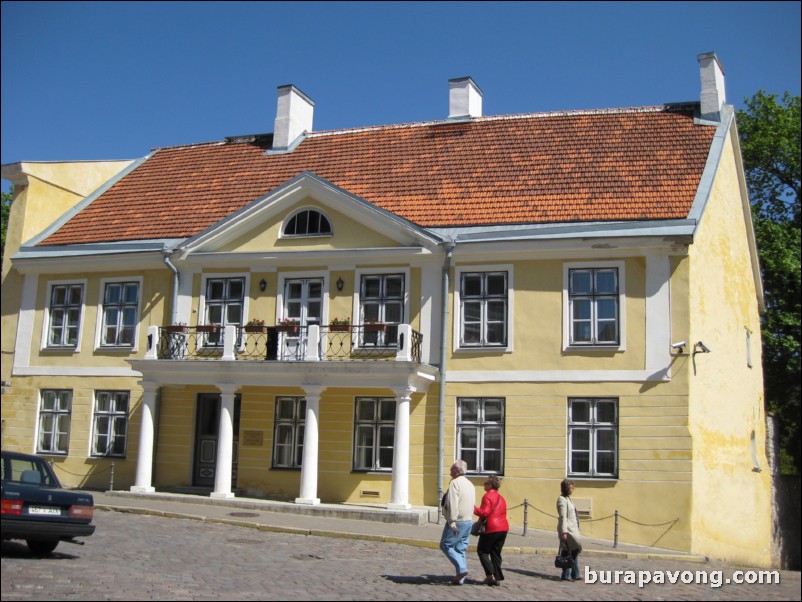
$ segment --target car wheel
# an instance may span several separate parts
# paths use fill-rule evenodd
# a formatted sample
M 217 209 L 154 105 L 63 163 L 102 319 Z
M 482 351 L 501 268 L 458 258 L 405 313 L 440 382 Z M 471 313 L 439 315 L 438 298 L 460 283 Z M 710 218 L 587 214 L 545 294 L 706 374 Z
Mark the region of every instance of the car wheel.
M 27 540 L 26 543 L 33 554 L 43 556 L 50 554 L 58 545 L 58 540 L 52 541 L 41 541 Z

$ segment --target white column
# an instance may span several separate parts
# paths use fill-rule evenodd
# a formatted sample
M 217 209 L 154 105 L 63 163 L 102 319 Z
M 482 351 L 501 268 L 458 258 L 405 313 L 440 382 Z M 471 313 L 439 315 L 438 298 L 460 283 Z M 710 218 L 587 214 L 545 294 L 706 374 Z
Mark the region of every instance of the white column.
M 301 476 L 300 495 L 294 501 L 299 504 L 316 505 L 320 504 L 320 500 L 317 496 L 319 428 L 318 424 L 319 414 L 319 403 L 324 387 L 304 387 L 306 403 L 306 408 Z
M 226 499 L 236 497 L 231 490 L 232 472 L 234 412 L 235 400 L 235 387 L 231 385 L 220 385 L 221 395 L 221 404 L 219 426 L 214 490 L 210 497 L 216 499 Z
M 409 464 L 410 442 L 410 428 L 409 424 L 410 414 L 410 399 L 416 388 L 408 387 L 403 390 L 395 393 L 397 402 L 394 441 L 394 449 L 391 494 L 391 499 L 387 509 L 397 510 L 410 508 L 409 499 Z
M 155 489 L 152 485 L 152 473 L 154 446 L 156 399 L 159 386 L 153 382 L 146 381 L 142 383 L 143 389 L 142 415 L 141 420 L 139 446 L 136 471 L 135 485 L 130 488 L 130 492 L 143 493 L 154 493 Z

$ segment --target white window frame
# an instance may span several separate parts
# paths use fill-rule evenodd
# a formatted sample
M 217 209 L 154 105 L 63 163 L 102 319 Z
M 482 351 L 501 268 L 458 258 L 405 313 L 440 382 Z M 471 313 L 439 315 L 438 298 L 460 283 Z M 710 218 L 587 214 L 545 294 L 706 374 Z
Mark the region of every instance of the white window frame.
M 36 434 L 35 441 L 35 453 L 39 454 L 64 456 L 68 455 L 69 450 L 71 427 L 71 418 L 73 395 L 73 390 L 69 389 L 40 389 Z M 60 433 L 66 433 L 66 450 L 54 449 L 52 444 L 49 450 L 44 448 L 40 445 L 44 431 L 43 426 L 43 420 L 45 416 L 53 416 L 53 420 L 51 426 L 47 431 L 53 442 L 58 442 Z M 57 408 L 50 410 L 44 409 L 45 396 L 49 393 L 55 393 L 57 404 L 61 399 L 61 394 L 68 394 L 67 409 Z M 66 431 L 58 430 L 62 417 L 66 417 Z
M 302 396 L 277 396 L 275 400 L 273 439 L 272 468 L 277 469 L 300 469 L 303 455 L 303 442 L 305 430 L 306 399 Z M 288 464 L 278 464 L 276 451 L 279 446 L 278 430 L 280 426 L 291 427 L 292 439 L 290 443 L 292 462 Z M 293 403 L 293 418 L 279 418 L 279 405 L 281 401 L 289 401 Z
M 89 456 L 97 458 L 126 458 L 132 399 L 130 391 L 124 390 L 100 389 L 94 391 L 93 404 L 91 418 L 91 437 L 89 443 Z M 108 438 L 107 449 L 113 449 L 115 436 L 114 425 L 119 419 L 124 418 L 125 431 L 123 436 L 125 441 L 122 453 L 98 453 L 97 449 L 98 431 L 98 418 L 109 417 L 109 430 L 103 433 Z M 111 396 L 110 401 L 115 404 L 111 410 L 100 412 L 98 408 L 98 400 L 101 394 L 107 394 Z M 127 401 L 126 408 L 124 412 L 116 408 L 116 400 L 116 395 L 127 395 Z
M 620 426 L 620 399 L 613 397 L 585 397 L 577 396 L 568 398 L 567 409 L 567 473 L 569 477 L 596 479 L 618 479 L 620 455 L 619 450 Z M 578 451 L 589 453 L 589 470 L 585 472 L 574 471 L 573 460 L 573 436 L 574 431 L 589 431 L 589 450 L 582 449 Z M 598 438 L 600 432 L 610 432 L 614 432 L 615 445 L 612 451 L 614 468 L 613 472 L 601 472 L 598 468 L 599 453 L 606 453 L 608 451 L 600 452 L 598 448 Z M 614 404 L 615 412 L 615 417 L 612 422 L 599 420 L 597 409 L 599 402 Z M 573 403 L 590 403 L 589 420 L 585 421 L 574 420 Z
M 141 276 L 123 277 L 105 278 L 101 279 L 99 293 L 96 328 L 95 351 L 111 350 L 115 351 L 128 350 L 132 352 L 138 351 L 138 346 L 140 338 L 141 312 L 144 291 L 143 284 L 144 279 Z M 106 289 L 107 285 L 116 284 L 122 283 L 136 283 L 138 286 L 138 291 L 136 313 L 136 325 L 134 329 L 134 339 L 132 345 L 112 345 L 103 343 L 104 305 Z
M 331 237 L 334 233 L 334 229 L 331 218 L 320 207 L 313 206 L 300 207 L 293 211 L 282 221 L 280 231 L 280 239 L 316 238 L 323 237 Z M 298 234 L 286 234 L 285 231 L 291 220 L 304 211 L 314 211 L 327 220 L 331 231 L 325 232 Z
M 485 397 L 461 396 L 456 398 L 456 457 L 465 460 L 465 455 L 462 445 L 462 429 L 474 429 L 478 430 L 476 453 L 477 466 L 473 467 L 468 462 L 468 474 L 495 474 L 504 475 L 506 436 L 505 432 L 506 416 L 506 399 L 502 397 Z M 488 470 L 485 466 L 486 454 L 486 433 L 492 430 L 500 430 L 499 470 Z M 493 421 L 486 418 L 485 406 L 488 401 L 501 403 L 501 421 Z M 478 402 L 477 420 L 467 420 L 463 418 L 463 404 L 469 402 Z
M 75 353 L 80 351 L 84 327 L 84 323 L 87 289 L 87 279 L 71 279 L 69 280 L 60 280 L 48 281 L 46 288 L 46 296 L 44 306 L 44 312 L 42 326 L 41 350 L 71 352 Z M 82 286 L 82 294 L 81 307 L 78 326 L 77 340 L 75 346 L 67 345 L 50 345 L 51 315 L 51 301 L 54 288 L 58 286 L 74 286 Z
M 248 320 L 248 316 L 250 293 L 250 274 L 245 272 L 241 273 L 202 273 L 201 282 L 201 289 L 199 293 L 198 325 L 207 325 L 207 293 L 209 280 L 224 280 L 243 279 L 243 296 L 241 318 L 242 322 L 239 324 L 222 324 L 223 328 L 227 326 L 242 327 Z M 211 346 L 223 346 L 223 335 L 221 333 L 217 342 L 211 343 L 207 335 L 198 338 L 199 344 Z M 244 343 L 244 337 L 240 342 L 240 348 Z
M 356 326 L 362 326 L 362 292 L 361 285 L 364 276 L 382 276 L 403 275 L 404 297 L 402 302 L 403 310 L 403 318 L 401 324 L 410 322 L 410 268 L 402 268 L 386 267 L 384 268 L 362 269 L 355 270 L 354 275 L 354 293 L 352 313 L 352 324 Z M 396 346 L 397 341 L 389 341 L 385 340 L 383 347 L 391 348 Z
M 454 295 L 453 313 L 454 317 L 453 340 L 453 349 L 459 353 L 481 352 L 485 353 L 489 350 L 500 351 L 508 353 L 514 351 L 514 300 L 515 296 L 514 279 L 514 270 L 512 264 L 484 264 L 482 265 L 462 265 L 456 267 L 453 287 Z M 507 314 L 506 318 L 507 340 L 506 345 L 462 345 L 462 328 L 463 324 L 462 307 L 462 280 L 463 274 L 478 273 L 499 273 L 506 272 L 507 276 Z
M 394 445 L 397 411 L 397 400 L 391 397 L 373 396 L 360 396 L 355 398 L 354 405 L 354 428 L 352 458 L 352 471 L 357 472 L 392 472 L 393 458 L 388 466 L 380 465 L 381 449 L 390 449 L 395 454 Z M 371 427 L 373 431 L 373 443 L 372 447 L 373 467 L 357 466 L 358 449 L 365 446 L 358 446 L 360 427 Z M 359 420 L 359 405 L 360 401 L 375 401 L 374 416 L 373 420 Z M 395 411 L 392 420 L 382 420 L 380 410 L 383 403 L 392 404 Z M 381 430 L 392 429 L 391 445 L 381 445 Z
M 605 261 L 569 262 L 563 264 L 563 351 L 594 350 L 602 351 L 609 350 L 626 351 L 626 276 L 625 261 L 619 260 Z M 618 316 L 619 344 L 585 343 L 571 343 L 572 321 L 572 309 L 570 295 L 570 270 L 595 269 L 613 268 L 618 270 Z M 593 322 L 595 326 L 595 317 Z

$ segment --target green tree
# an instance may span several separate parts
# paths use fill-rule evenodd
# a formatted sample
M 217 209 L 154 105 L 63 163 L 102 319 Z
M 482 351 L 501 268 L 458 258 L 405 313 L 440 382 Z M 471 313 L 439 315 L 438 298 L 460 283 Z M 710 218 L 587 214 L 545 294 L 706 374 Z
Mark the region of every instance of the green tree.
M 777 96 L 760 90 L 750 99 L 745 99 L 746 110 L 738 112 L 738 123 L 747 182 L 751 201 L 766 302 L 766 311 L 762 319 L 763 363 L 767 409 L 780 417 L 781 441 L 787 457 L 792 460 L 797 472 L 800 468 L 800 428 L 802 421 L 800 410 L 800 295 L 800 250 L 802 243 L 800 231 L 800 97 L 786 93 L 779 103 Z M 794 468 L 785 465 L 784 472 Z
M 4 257 L 6 237 L 7 226 L 9 218 L 11 202 L 12 200 L 13 188 L 11 193 L 2 192 L 2 211 L 0 225 L 0 262 L 1 264 Z

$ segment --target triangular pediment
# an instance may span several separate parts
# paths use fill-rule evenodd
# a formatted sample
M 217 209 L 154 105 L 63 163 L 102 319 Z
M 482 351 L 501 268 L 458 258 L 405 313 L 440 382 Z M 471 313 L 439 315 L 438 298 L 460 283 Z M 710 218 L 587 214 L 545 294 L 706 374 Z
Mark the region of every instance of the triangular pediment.
M 193 237 L 184 241 L 180 246 L 183 255 L 198 253 L 249 253 L 295 251 L 312 251 L 396 248 L 402 247 L 435 248 L 440 242 L 439 238 L 422 228 L 340 188 L 310 172 L 304 172 L 249 204 L 235 213 Z M 283 231 L 287 221 L 300 210 L 306 209 L 318 212 L 328 219 L 331 225 L 332 234 L 312 236 L 286 236 Z

